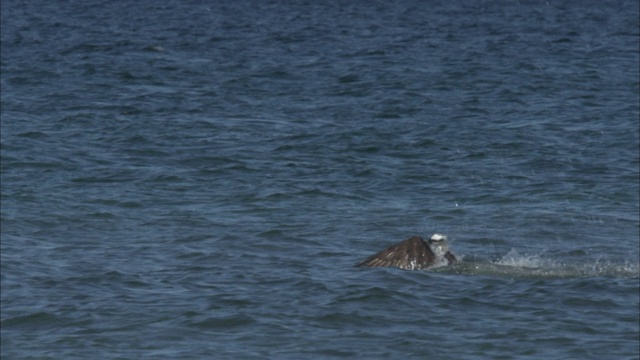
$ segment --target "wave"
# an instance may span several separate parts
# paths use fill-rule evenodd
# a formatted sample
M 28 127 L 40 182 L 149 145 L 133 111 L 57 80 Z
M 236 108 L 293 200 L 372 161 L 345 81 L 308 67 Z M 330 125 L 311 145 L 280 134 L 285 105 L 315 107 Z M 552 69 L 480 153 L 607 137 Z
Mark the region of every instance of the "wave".
M 640 278 L 640 263 L 624 262 L 616 262 L 609 260 L 598 259 L 588 262 L 564 262 L 546 258 L 539 254 L 530 255 L 518 253 L 516 249 L 511 249 L 508 253 L 494 260 L 462 257 L 462 261 L 453 266 L 434 269 L 434 271 L 467 275 L 498 276 L 518 278 L 573 278 L 596 277 L 632 278 Z

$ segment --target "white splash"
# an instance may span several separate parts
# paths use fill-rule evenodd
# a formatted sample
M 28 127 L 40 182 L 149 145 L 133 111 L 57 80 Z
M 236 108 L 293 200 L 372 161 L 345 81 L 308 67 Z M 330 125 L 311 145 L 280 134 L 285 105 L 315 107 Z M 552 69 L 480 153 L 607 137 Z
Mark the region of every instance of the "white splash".
M 536 268 L 544 266 L 545 262 L 541 259 L 539 255 L 521 255 L 514 249 L 512 249 L 500 259 L 495 264 L 506 266 L 520 267 L 527 268 Z
M 496 261 L 465 261 L 464 257 L 453 269 L 455 272 L 476 275 L 487 275 L 504 276 L 520 278 L 570 278 L 607 276 L 625 278 L 640 278 L 640 263 L 630 262 L 621 263 L 599 259 L 595 260 L 565 261 L 543 256 L 545 252 L 532 255 L 519 253 L 513 248 L 509 252 Z

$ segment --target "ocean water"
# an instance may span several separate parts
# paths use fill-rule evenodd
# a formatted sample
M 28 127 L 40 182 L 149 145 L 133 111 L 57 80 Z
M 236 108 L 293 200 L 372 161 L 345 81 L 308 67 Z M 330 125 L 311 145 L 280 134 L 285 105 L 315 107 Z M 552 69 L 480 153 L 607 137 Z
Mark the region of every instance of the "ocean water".
M 328 358 L 424 359 L 636 359 L 640 356 L 639 1 L 304 1 L 1 1 L 1 355 L 3 359 L 311 359 Z M 447 234 L 460 264 L 426 271 L 353 267 L 356 263 L 389 245 L 415 235 L 427 237 L 436 232 Z

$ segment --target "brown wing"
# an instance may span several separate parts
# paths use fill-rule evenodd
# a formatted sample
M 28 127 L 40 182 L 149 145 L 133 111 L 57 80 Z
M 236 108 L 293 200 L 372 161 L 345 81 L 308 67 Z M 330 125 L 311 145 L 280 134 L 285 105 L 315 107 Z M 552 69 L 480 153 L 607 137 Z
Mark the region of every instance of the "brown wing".
M 419 237 L 413 237 L 400 243 L 393 245 L 382 251 L 364 260 L 355 266 L 378 267 L 396 267 L 407 270 L 424 269 L 433 266 L 436 260 L 436 256 L 424 240 Z

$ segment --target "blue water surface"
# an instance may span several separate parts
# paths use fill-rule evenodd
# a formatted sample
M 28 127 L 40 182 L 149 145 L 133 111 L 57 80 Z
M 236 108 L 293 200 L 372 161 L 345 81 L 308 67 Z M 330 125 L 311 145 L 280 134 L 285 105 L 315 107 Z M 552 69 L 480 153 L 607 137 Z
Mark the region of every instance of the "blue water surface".
M 386 359 L 637 359 L 640 355 L 640 270 L 639 2 L 553 1 L 234 1 L 1 1 L 1 218 L 1 356 L 8 359 L 166 358 L 265 359 L 367 358 Z M 460 264 L 426 271 L 352 267 L 359 261 L 392 244 L 416 235 L 426 238 L 436 232 L 446 234 Z

